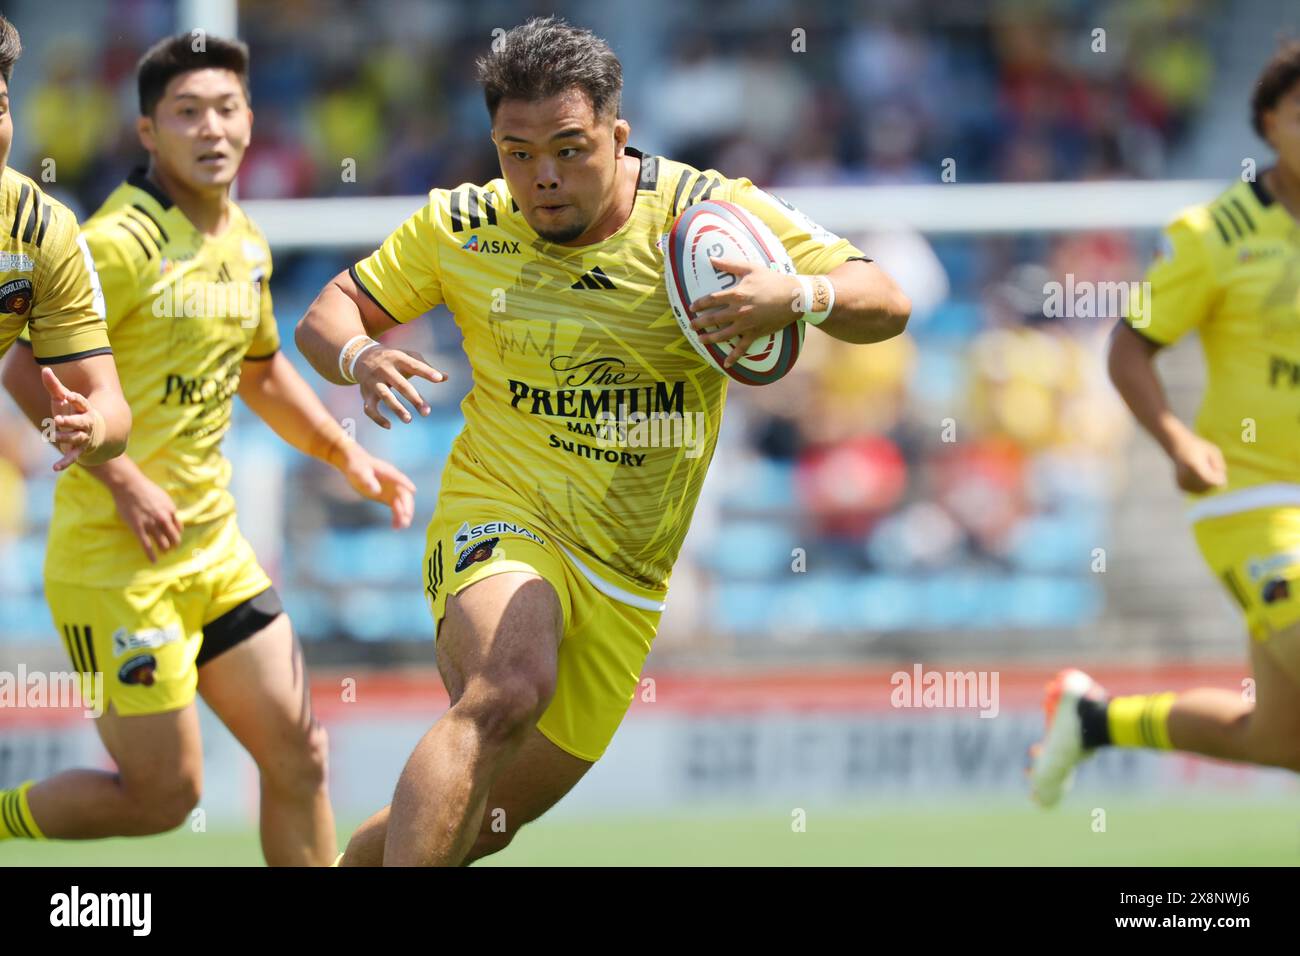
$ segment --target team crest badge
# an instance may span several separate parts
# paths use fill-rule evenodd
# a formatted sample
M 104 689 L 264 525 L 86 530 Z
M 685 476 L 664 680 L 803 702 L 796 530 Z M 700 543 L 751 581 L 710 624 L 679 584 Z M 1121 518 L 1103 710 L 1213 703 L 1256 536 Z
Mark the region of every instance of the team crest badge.
M 21 314 L 27 313 L 31 305 L 33 288 L 31 280 L 24 278 L 10 280 L 0 287 L 0 313 Z
M 500 537 L 492 537 L 465 549 L 458 558 L 455 568 L 457 574 L 472 564 L 486 561 L 492 556 L 494 548 L 500 541 Z

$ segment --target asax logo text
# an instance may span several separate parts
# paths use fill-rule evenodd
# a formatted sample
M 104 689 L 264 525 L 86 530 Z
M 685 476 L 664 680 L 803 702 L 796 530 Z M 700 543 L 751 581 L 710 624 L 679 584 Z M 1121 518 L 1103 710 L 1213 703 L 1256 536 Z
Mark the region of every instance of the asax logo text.
M 462 246 L 462 250 L 474 252 L 491 254 L 510 253 L 516 254 L 520 253 L 519 241 L 503 240 L 480 240 L 476 234 L 470 237 Z

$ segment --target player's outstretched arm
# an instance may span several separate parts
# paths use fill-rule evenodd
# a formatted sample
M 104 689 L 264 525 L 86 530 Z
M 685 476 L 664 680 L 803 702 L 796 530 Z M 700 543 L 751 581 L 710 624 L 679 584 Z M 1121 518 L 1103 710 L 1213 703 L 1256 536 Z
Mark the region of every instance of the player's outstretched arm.
M 357 492 L 368 498 L 388 505 L 392 512 L 394 529 L 403 529 L 410 525 L 414 512 L 414 483 L 390 462 L 372 456 L 353 440 L 329 412 L 282 352 L 278 351 L 268 359 L 245 361 L 242 367 L 239 394 L 246 404 L 283 439 L 297 449 L 337 468 Z
M 397 397 L 401 396 L 423 415 L 430 414 L 430 408 L 409 379 L 416 376 L 438 383 L 447 380 L 445 374 L 429 365 L 418 352 L 385 347 L 373 338 L 398 325 L 356 283 L 345 270 L 334 278 L 321 292 L 296 327 L 295 340 L 300 350 L 315 370 L 327 380 L 336 384 L 356 384 L 360 387 L 365 415 L 382 427 L 391 429 L 391 423 L 379 409 L 385 404 L 405 423 L 412 422 L 412 415 Z
M 119 456 L 125 450 L 131 425 L 131 414 L 122 393 L 112 355 L 101 354 L 43 367 L 38 364 L 30 347 L 14 346 L 6 357 L 2 383 L 28 419 L 59 448 L 62 456 L 54 465 L 54 471 L 62 471 L 78 460 L 84 465 L 97 465 Z
M 1108 356 L 1108 369 L 1111 380 L 1137 421 L 1159 444 L 1174 464 L 1177 485 L 1185 491 L 1203 492 L 1226 483 L 1226 464 L 1220 448 L 1193 433 L 1171 410 L 1154 365 L 1154 357 L 1160 346 L 1137 332 L 1124 322 L 1119 322 L 1112 333 Z

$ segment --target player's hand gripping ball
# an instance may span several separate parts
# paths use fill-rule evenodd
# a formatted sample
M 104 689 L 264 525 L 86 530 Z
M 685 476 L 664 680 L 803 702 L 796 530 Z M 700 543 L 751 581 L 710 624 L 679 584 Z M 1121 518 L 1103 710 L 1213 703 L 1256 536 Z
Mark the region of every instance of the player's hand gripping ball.
M 796 268 L 780 241 L 765 223 L 739 206 L 723 201 L 710 200 L 691 205 L 679 215 L 664 243 L 665 276 L 668 298 L 679 327 L 696 352 L 714 368 L 738 382 L 749 385 L 765 385 L 780 379 L 791 370 L 801 350 L 805 323 L 793 313 L 789 298 L 782 294 L 774 319 L 781 327 L 758 334 L 739 357 L 728 366 L 726 359 L 745 338 L 741 333 L 717 342 L 701 341 L 701 335 L 718 331 L 721 325 L 698 329 L 693 324 L 698 317 L 690 307 L 704 296 L 736 289 L 743 276 L 717 267 L 712 260 L 741 261 L 791 277 L 796 275 Z

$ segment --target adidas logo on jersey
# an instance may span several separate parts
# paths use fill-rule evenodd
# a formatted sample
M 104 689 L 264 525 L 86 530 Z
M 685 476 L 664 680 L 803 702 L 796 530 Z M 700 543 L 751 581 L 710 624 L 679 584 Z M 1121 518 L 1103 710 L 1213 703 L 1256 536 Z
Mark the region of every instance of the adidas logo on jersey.
M 462 250 L 480 253 L 496 254 L 501 253 L 511 253 L 516 254 L 520 252 L 519 241 L 497 240 L 480 240 L 476 234 L 470 237 L 462 246 Z
M 599 267 L 595 267 L 571 285 L 571 289 L 615 289 L 616 287 L 603 271 Z

